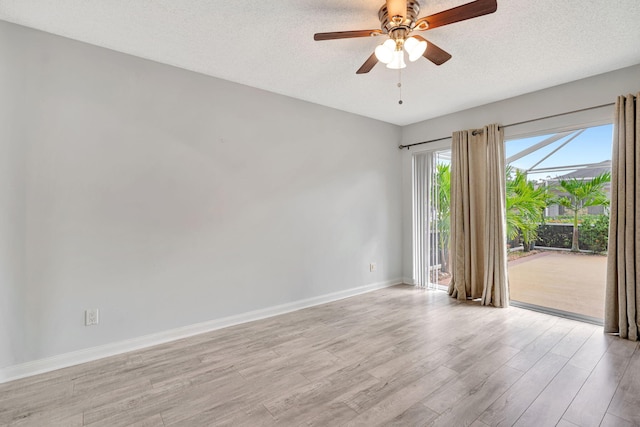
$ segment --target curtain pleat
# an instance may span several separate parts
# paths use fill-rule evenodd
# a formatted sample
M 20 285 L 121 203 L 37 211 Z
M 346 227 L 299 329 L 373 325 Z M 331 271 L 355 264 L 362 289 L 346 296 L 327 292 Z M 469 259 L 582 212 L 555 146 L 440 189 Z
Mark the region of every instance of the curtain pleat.
M 605 333 L 619 333 L 620 337 L 638 341 L 640 327 L 640 318 L 638 311 L 640 304 L 640 294 L 637 287 L 640 282 L 640 225 L 640 145 L 640 116 L 638 112 L 636 100 L 640 93 L 635 96 L 631 95 L 618 97 L 615 109 L 614 132 L 612 156 L 611 201 L 605 306 Z
M 507 264 L 506 239 L 506 183 L 504 142 L 503 133 L 499 130 L 498 125 L 490 125 L 486 132 L 488 140 L 487 145 L 488 177 L 487 200 L 487 214 L 485 218 L 485 229 L 489 235 L 485 239 L 485 276 L 482 300 L 484 305 L 492 304 L 499 307 L 508 307 Z
M 462 300 L 480 298 L 483 305 L 508 306 L 508 294 L 506 256 L 505 180 L 504 141 L 502 132 L 496 124 L 492 124 L 479 131 L 468 130 L 453 133 L 452 146 L 451 181 L 451 230 L 452 278 L 449 288 L 449 295 Z

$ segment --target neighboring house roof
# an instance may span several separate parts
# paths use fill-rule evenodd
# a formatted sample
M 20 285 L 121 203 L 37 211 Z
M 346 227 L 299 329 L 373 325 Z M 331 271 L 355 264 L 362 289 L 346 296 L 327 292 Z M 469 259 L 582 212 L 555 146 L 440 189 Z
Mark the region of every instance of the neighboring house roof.
M 582 168 L 576 170 L 572 172 L 557 177 L 552 180 L 558 180 L 563 179 L 565 180 L 574 178 L 579 179 L 586 179 L 593 178 L 605 172 L 611 171 L 611 160 L 607 160 L 597 163 L 589 164 Z

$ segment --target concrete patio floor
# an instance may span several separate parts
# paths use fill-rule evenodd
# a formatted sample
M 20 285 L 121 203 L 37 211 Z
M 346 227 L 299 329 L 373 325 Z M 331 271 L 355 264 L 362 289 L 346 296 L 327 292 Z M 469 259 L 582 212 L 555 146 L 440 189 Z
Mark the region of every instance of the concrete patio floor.
M 509 261 L 508 269 L 511 300 L 578 314 L 603 320 L 604 314 L 604 303 L 606 272 L 606 255 L 574 254 L 567 252 L 553 252 L 549 251 L 536 254 Z

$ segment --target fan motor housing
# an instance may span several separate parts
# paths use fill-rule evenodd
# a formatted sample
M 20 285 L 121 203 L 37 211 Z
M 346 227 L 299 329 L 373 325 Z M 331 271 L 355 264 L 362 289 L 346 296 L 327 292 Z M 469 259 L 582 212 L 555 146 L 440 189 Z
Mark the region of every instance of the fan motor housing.
M 381 7 L 378 13 L 379 19 L 381 23 L 381 28 L 384 33 L 389 33 L 393 30 L 399 27 L 404 27 L 407 31 L 411 30 L 413 25 L 417 19 L 420 9 L 419 3 L 414 0 L 409 0 L 407 3 L 407 11 L 404 19 L 400 21 L 394 20 L 394 17 L 390 17 L 387 8 L 386 3 Z

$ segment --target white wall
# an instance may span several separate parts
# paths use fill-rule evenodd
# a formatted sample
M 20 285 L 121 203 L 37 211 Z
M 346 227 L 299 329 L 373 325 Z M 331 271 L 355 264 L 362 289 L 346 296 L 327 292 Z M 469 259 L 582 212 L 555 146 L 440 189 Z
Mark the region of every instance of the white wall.
M 26 170 L 0 168 L 25 186 L 2 185 L 2 203 L 14 206 L 0 218 L 0 264 L 18 268 L 8 246 L 23 235 L 26 255 L 25 276 L 16 273 L 3 280 L 2 296 L 25 291 L 24 326 L 11 323 L 2 334 L 16 335 L 24 327 L 24 348 L 2 348 L 0 367 L 43 358 L 376 283 L 398 282 L 401 274 L 401 180 L 400 127 L 178 69 L 1 22 L 2 37 L 14 46 L 1 58 L 4 66 L 24 61 L 23 79 L 27 82 L 27 91 L 11 93 L 11 102 L 22 100 L 26 113 L 16 120 L 26 134 L 8 141 L 3 138 L 2 165 L 20 159 L 20 151 L 26 146 Z M 84 327 L 82 316 L 86 308 L 100 308 L 100 326 Z M 22 211 L 26 211 L 26 235 L 12 229 Z M 378 263 L 377 272 L 368 272 L 371 261 Z M 13 119 L 2 109 L 1 120 Z
M 402 130 L 402 144 L 409 144 L 449 136 L 456 130 L 479 128 L 491 123 L 497 123 L 505 125 L 615 102 L 617 96 L 629 93 L 637 93 L 640 89 L 640 65 L 627 68 L 535 92 L 406 126 Z M 532 123 L 505 128 L 505 138 L 522 137 L 549 130 L 563 130 L 612 122 L 614 108 L 611 106 L 590 111 L 543 120 Z M 415 151 L 451 146 L 450 141 L 436 144 L 426 144 L 403 150 L 403 179 L 403 275 L 408 283 L 412 275 L 412 229 L 411 182 L 411 156 Z

